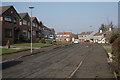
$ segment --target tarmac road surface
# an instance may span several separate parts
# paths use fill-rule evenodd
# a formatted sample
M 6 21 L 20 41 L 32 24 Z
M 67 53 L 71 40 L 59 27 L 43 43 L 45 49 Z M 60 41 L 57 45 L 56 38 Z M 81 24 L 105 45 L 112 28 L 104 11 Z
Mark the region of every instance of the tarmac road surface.
M 3 78 L 97 78 L 114 78 L 114 76 L 110 69 L 110 67 L 107 61 L 107 55 L 103 47 L 97 44 L 89 43 L 80 43 L 78 44 L 74 44 L 66 46 L 65 46 L 48 51 L 42 52 L 38 54 L 33 55 L 25 57 L 12 61 L 4 63 L 3 64 Z

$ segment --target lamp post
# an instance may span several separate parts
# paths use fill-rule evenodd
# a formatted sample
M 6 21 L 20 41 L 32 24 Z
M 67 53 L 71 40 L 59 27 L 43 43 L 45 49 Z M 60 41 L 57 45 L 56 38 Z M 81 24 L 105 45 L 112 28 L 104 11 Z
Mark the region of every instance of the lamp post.
M 29 7 L 29 8 L 31 11 L 31 54 L 32 52 L 32 9 L 35 7 Z

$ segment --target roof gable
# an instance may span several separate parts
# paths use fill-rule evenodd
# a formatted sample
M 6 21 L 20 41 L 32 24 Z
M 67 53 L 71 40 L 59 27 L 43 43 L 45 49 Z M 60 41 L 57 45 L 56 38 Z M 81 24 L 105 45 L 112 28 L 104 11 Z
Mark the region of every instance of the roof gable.
M 30 17 L 28 13 L 19 13 L 19 15 L 21 18 L 22 19 L 27 16 L 28 16 L 30 20 Z
M 13 9 L 20 19 L 20 16 L 19 15 L 13 6 L 1 6 L 0 8 L 2 12 L 1 12 L 0 16 L 1 15 L 11 8 L 13 8 Z

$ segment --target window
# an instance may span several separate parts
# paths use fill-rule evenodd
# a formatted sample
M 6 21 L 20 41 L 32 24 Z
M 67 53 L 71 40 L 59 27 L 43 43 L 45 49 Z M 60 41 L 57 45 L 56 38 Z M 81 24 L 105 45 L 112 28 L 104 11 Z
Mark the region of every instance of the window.
M 6 16 L 5 18 L 5 22 L 6 21 L 12 22 L 12 20 L 10 16 Z
M 30 22 L 28 22 L 28 26 L 30 26 Z
M 27 36 L 27 30 L 23 30 L 23 35 L 26 36 Z
M 41 30 L 41 27 L 39 25 L 39 30 Z
M 18 19 L 14 18 L 14 22 L 16 25 L 17 21 L 17 20 Z
M 5 37 L 8 38 L 12 38 L 12 29 L 5 29 Z
M 34 27 L 35 27 L 35 23 L 32 23 Z
M 27 25 L 27 21 L 25 20 L 23 20 L 23 24 L 26 25 Z
M 38 27 L 37 23 L 36 26 L 37 27 Z
M 33 31 L 33 35 L 36 35 L 36 31 Z

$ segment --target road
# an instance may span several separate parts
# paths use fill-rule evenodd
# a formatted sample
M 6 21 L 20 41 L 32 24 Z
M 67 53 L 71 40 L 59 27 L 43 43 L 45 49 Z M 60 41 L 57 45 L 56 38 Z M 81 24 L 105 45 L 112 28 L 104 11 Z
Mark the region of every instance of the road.
M 107 55 L 103 47 L 97 44 L 85 43 L 80 43 L 78 44 L 74 44 L 66 46 L 65 46 L 48 51 L 39 53 L 39 54 L 29 56 L 18 59 L 13 61 L 7 62 L 3 64 L 3 78 L 97 78 L 113 78 L 114 76 L 111 71 L 107 61 Z

